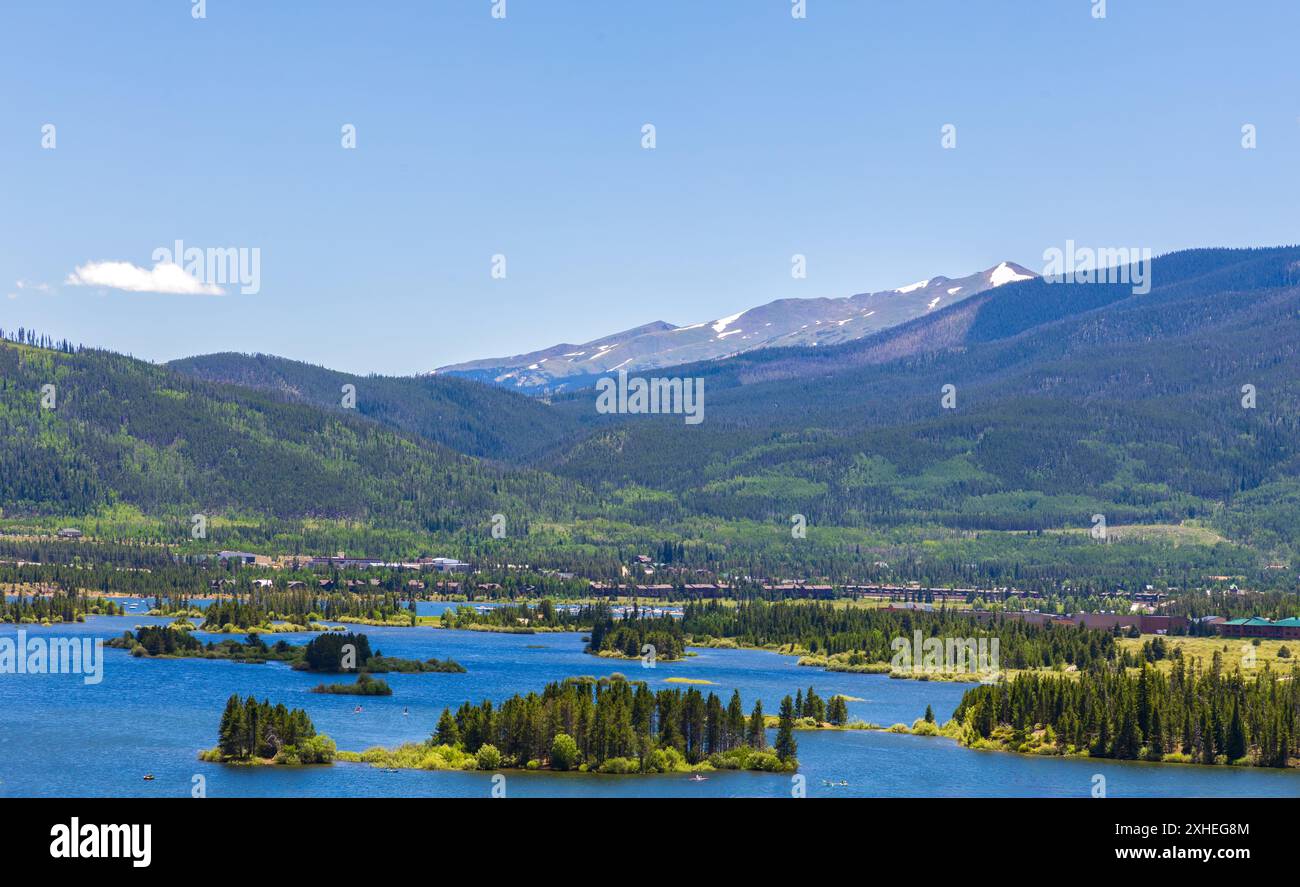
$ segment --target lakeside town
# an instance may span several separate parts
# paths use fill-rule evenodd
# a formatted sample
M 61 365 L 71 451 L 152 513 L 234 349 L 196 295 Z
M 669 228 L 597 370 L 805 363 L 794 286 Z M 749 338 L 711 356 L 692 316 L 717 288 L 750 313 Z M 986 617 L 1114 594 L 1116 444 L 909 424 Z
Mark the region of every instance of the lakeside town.
M 175 562 L 216 563 L 230 570 L 247 569 L 244 588 L 368 592 L 395 589 L 410 599 L 539 601 L 538 587 L 526 583 L 503 595 L 503 584 L 488 577 L 506 574 L 546 576 L 569 584 L 570 596 L 593 600 L 621 600 L 672 603 L 695 600 L 738 600 L 756 597 L 767 600 L 860 602 L 889 610 L 936 611 L 979 619 L 1011 619 L 1034 625 L 1070 625 L 1090 629 L 1146 635 L 1215 635 L 1226 638 L 1300 640 L 1300 616 L 1272 619 L 1256 614 L 1241 616 L 1213 614 L 1189 616 L 1161 612 L 1182 593 L 1177 588 L 1158 590 L 1148 584 L 1138 591 L 1113 590 L 1102 593 L 1096 610 L 1064 613 L 1039 609 L 1050 595 L 1008 587 L 932 587 L 919 584 L 860 584 L 742 577 L 701 581 L 708 572 L 655 561 L 647 554 L 634 555 L 619 569 L 625 581 L 586 580 L 569 571 L 546 569 L 535 571 L 528 565 L 506 564 L 484 569 L 454 557 L 425 556 L 407 560 L 391 560 L 338 553 L 331 555 L 270 555 L 225 549 L 204 555 L 173 555 Z M 219 597 L 236 590 L 242 583 L 231 574 L 209 580 L 206 593 Z M 64 528 L 47 537 L 24 535 L 24 539 L 43 538 L 94 545 L 79 528 Z M 1252 595 L 1225 576 L 1216 578 L 1229 584 L 1217 593 L 1246 603 Z M 387 583 L 381 576 L 409 573 L 438 574 L 439 579 L 406 579 Z M 275 575 L 284 572 L 321 574 L 306 580 Z M 34 562 L 0 559 L 15 566 L 51 566 Z M 1186 592 L 1209 597 L 1213 592 L 1207 589 Z

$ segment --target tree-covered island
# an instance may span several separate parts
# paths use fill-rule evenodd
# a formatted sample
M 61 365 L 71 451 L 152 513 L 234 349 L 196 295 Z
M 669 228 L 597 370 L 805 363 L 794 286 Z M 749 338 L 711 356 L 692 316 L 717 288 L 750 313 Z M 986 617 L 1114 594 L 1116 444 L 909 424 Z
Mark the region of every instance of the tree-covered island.
M 306 712 L 301 709 L 290 710 L 282 704 L 272 705 L 266 700 L 259 702 L 252 696 L 242 700 L 236 693 L 229 698 L 219 724 L 217 746 L 200 754 L 200 760 L 217 763 L 303 765 L 332 763 L 336 753 L 335 743 L 326 735 L 318 733 Z
M 288 662 L 295 670 L 326 673 L 420 673 L 424 672 L 463 673 L 465 668 L 451 659 L 414 660 L 383 656 L 381 651 L 372 652 L 367 636 L 363 634 L 321 634 L 304 645 L 293 645 L 281 640 L 270 646 L 256 633 L 250 633 L 242 642 L 231 639 L 205 643 L 185 629 L 172 626 L 145 626 L 109 641 L 108 646 L 128 650 L 133 656 L 151 658 L 190 658 L 221 659 L 257 664 L 273 661 Z
M 618 674 L 605 678 L 573 678 L 547 685 L 542 692 L 514 696 L 495 706 L 490 700 L 476 705 L 466 702 L 455 713 L 446 708 L 428 740 L 391 749 L 378 747 L 361 752 L 339 752 L 338 760 L 368 763 L 376 767 L 436 770 L 490 770 L 513 769 L 571 771 L 607 774 L 643 774 L 722 770 L 753 770 L 790 773 L 798 768 L 794 701 L 787 695 L 780 707 L 774 744 L 768 745 L 763 707 L 757 701 L 747 715 L 737 690 L 726 704 L 712 692 L 706 697 L 697 688 L 652 691 L 644 682 L 633 682 Z

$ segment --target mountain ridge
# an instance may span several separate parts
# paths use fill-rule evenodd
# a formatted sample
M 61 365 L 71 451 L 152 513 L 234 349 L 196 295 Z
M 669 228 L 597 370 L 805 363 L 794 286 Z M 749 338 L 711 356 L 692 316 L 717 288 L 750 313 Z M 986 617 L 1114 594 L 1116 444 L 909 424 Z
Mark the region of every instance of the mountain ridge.
M 438 367 L 431 375 L 463 377 L 532 394 L 557 393 L 590 385 L 600 375 L 619 370 L 639 372 L 709 360 L 721 360 L 760 349 L 799 346 L 823 347 L 856 341 L 977 296 L 1002 286 L 1038 276 L 1015 262 L 1004 261 L 985 270 L 957 278 L 938 276 L 894 289 L 835 298 L 782 298 L 717 319 L 681 326 L 658 321 L 580 344 L 564 343 L 508 357 L 488 358 Z

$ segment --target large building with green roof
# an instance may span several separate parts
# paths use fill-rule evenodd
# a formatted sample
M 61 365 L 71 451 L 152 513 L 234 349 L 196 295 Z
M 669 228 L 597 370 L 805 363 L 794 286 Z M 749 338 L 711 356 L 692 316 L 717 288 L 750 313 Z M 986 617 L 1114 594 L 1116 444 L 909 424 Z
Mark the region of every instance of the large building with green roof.
M 1218 634 L 1225 637 L 1254 637 L 1272 639 L 1300 639 L 1300 618 L 1293 617 L 1275 621 L 1260 617 L 1255 617 L 1233 619 L 1217 624 Z

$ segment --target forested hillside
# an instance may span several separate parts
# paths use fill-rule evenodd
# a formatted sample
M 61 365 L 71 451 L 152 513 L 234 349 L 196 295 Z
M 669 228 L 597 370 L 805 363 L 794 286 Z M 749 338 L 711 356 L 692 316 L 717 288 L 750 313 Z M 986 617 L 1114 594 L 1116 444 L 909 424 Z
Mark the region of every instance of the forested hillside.
M 222 353 L 188 358 L 171 362 L 168 367 L 198 378 L 274 392 L 286 400 L 333 410 L 341 409 L 343 385 L 356 386 L 356 413 L 397 429 L 415 434 L 468 455 L 520 463 L 537 450 L 556 443 L 576 431 L 576 423 L 537 400 L 502 389 L 449 376 L 395 377 L 357 376 L 275 356 Z
M 347 543 L 351 549 L 420 550 L 420 534 L 435 533 L 467 557 L 591 567 L 608 576 L 630 552 L 668 551 L 675 562 L 755 576 L 805 575 L 988 583 L 1075 580 L 1137 583 L 1162 570 L 1174 582 L 1190 576 L 1251 573 L 1296 554 L 1300 494 L 1300 248 L 1266 250 L 1200 250 L 1157 259 L 1149 295 L 1116 285 L 1015 282 L 851 346 L 764 351 L 662 372 L 705 379 L 705 422 L 688 427 L 679 416 L 597 415 L 591 391 L 543 402 L 463 380 L 360 378 L 276 358 L 215 355 L 161 367 L 106 352 L 0 343 L 0 503 L 5 515 L 87 516 L 122 503 L 149 515 L 225 514 L 261 531 L 227 529 L 230 544 Z M 511 517 L 508 538 L 490 539 L 487 524 L 498 511 Z M 1087 533 L 1099 513 L 1116 533 L 1096 547 Z M 345 536 L 313 536 L 318 519 L 349 523 Z M 792 545 L 791 516 L 807 517 L 808 538 Z M 357 386 L 357 410 L 338 405 L 345 383 Z M 57 408 L 39 405 L 43 384 L 57 385 Z M 955 408 L 940 403 L 945 385 L 954 385 Z
M 676 417 L 631 417 L 602 427 L 548 467 L 611 488 L 633 484 L 673 491 L 686 511 L 777 522 L 797 512 L 820 524 L 867 525 L 941 524 L 955 528 L 1021 530 L 1089 527 L 1092 514 L 1103 513 L 1110 524 L 1201 521 L 1269 549 L 1293 545 L 1300 504 L 1300 249 L 1249 251 L 1208 250 L 1177 254 L 1155 261 L 1152 293 L 1132 296 L 1129 286 L 1022 282 L 998 289 L 964 319 L 959 338 L 936 333 L 946 344 L 881 364 L 871 358 L 893 340 L 917 341 L 917 330 L 903 329 L 842 349 L 760 352 L 717 364 L 674 368 L 672 374 L 705 378 L 707 422 L 689 428 Z M 590 395 L 558 401 L 557 408 L 581 415 L 591 410 Z M 942 386 L 955 386 L 956 408 L 941 407 Z M 1255 408 L 1243 407 L 1243 385 L 1254 385 Z M 923 322 L 950 331 L 951 319 L 938 315 Z
M 74 516 L 91 513 L 115 503 L 127 503 L 150 515 L 239 514 L 272 518 L 313 517 L 436 530 L 486 524 L 505 505 L 539 515 L 566 516 L 583 495 L 577 484 L 528 470 L 507 472 L 412 434 L 400 433 L 346 411 L 328 411 L 248 388 L 213 384 L 124 356 L 89 349 L 71 353 L 4 342 L 0 344 L 0 497 L 6 515 L 34 513 Z M 54 409 L 41 408 L 43 385 L 55 385 Z

